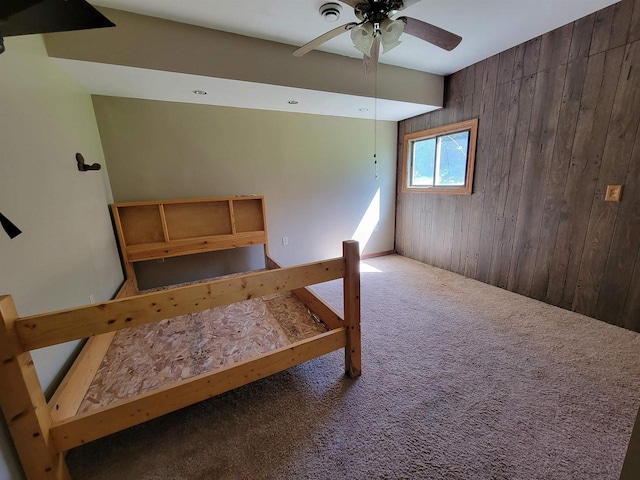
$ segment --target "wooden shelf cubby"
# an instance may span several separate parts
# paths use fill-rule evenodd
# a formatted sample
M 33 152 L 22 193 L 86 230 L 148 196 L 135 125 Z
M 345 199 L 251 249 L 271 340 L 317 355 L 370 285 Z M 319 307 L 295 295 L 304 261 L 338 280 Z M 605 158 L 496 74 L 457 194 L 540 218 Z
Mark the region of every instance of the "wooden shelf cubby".
M 112 205 L 112 209 L 121 249 L 128 275 L 134 275 L 131 262 L 162 258 L 262 244 L 267 248 L 267 234 L 266 230 L 264 196 L 239 196 L 196 199 L 154 201 L 119 203 Z

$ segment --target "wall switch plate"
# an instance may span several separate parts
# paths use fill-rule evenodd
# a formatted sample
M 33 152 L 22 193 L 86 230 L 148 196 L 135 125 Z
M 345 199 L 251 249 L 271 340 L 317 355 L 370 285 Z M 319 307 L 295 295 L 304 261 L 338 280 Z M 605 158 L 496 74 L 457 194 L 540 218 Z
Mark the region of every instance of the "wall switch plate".
M 620 202 L 622 193 L 623 185 L 608 185 L 606 190 L 605 201 Z
M 90 294 L 92 295 L 89 295 L 89 303 L 91 304 L 95 304 L 95 299 L 94 294 Z
M 288 245 L 288 237 L 282 237 L 282 244 L 284 245 Z

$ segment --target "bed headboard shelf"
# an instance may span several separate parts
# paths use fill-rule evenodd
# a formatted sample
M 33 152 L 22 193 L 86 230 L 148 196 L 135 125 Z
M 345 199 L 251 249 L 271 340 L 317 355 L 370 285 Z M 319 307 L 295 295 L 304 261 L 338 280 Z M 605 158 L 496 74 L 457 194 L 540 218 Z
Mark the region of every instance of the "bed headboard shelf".
M 230 249 L 240 247 L 254 245 L 264 245 L 265 255 L 268 254 L 268 243 L 264 196 L 244 196 L 118 203 L 112 206 L 113 214 L 127 275 L 135 280 L 135 273 L 132 266 L 133 262 Z

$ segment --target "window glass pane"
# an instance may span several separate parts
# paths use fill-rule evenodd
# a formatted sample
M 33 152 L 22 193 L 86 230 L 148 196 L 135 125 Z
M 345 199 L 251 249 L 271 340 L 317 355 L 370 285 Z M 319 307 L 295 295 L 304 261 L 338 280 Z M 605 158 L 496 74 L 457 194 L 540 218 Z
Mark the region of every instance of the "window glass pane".
M 468 149 L 469 137 L 470 131 L 465 131 L 457 133 L 444 135 L 438 138 L 439 155 L 435 183 L 436 186 L 464 186 L 466 173 Z
M 413 186 L 434 186 L 435 159 L 436 145 L 436 138 L 431 139 L 421 140 L 413 142 L 413 158 L 411 184 Z

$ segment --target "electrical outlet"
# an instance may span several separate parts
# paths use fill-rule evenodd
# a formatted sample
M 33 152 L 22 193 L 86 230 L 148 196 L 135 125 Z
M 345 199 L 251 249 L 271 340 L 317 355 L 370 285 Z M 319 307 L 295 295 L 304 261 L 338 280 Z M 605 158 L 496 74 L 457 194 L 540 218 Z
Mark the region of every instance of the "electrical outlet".
M 90 304 L 94 304 L 95 303 L 95 299 L 94 294 L 90 294 L 89 297 L 89 302 Z
M 623 185 L 608 185 L 606 190 L 605 201 L 617 202 L 621 202 L 621 197 Z
M 284 245 L 288 245 L 288 237 L 284 236 L 286 237 L 282 237 L 282 244 Z
M 379 224 L 376 224 L 374 228 L 374 231 L 377 232 L 379 231 Z

